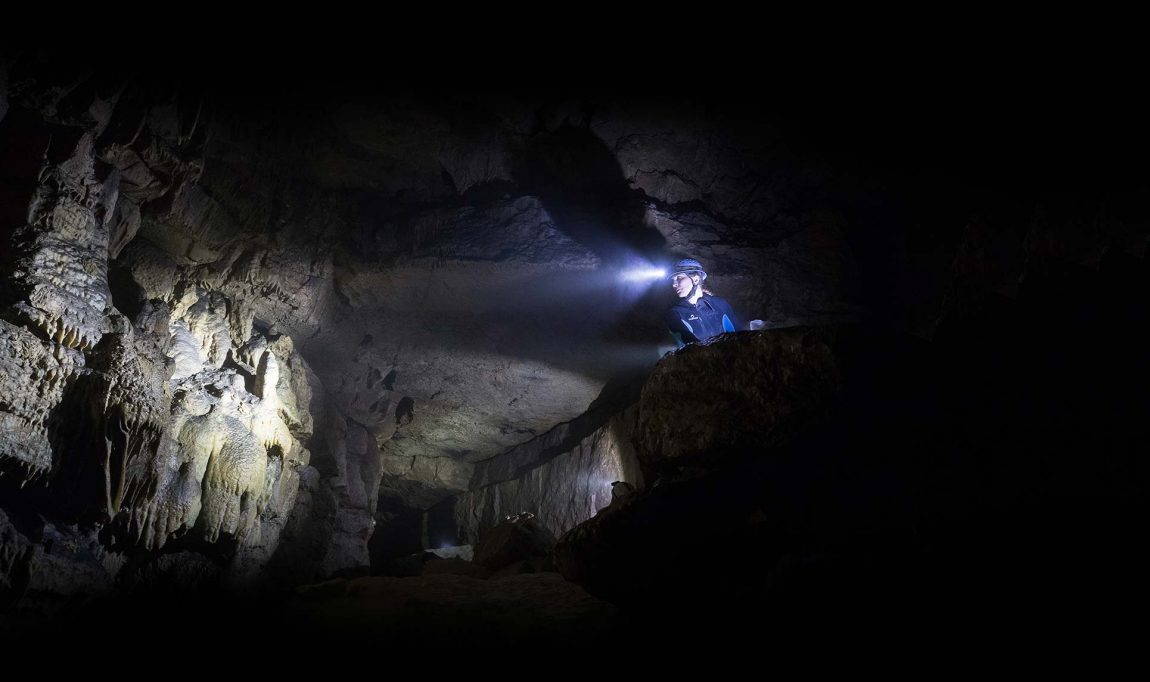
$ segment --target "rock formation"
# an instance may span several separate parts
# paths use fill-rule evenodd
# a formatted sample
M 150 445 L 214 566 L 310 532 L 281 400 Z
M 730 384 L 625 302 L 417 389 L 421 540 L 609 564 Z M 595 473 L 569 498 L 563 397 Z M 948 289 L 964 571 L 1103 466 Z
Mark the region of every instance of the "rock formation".
M 1101 156 L 1069 139 L 1048 149 L 1047 136 L 1020 147 L 993 124 L 939 131 L 927 121 L 903 131 L 899 118 L 811 105 L 799 115 L 736 93 L 669 98 L 601 93 L 364 90 L 274 77 L 250 81 L 211 70 L 130 68 L 42 51 L 0 57 L 0 613 L 33 620 L 97 595 L 226 588 L 248 594 L 330 579 L 311 611 L 341 614 L 352 592 L 395 606 L 403 586 L 363 575 L 423 550 L 477 543 L 508 519 L 531 519 L 538 536 L 560 538 L 550 561 L 593 594 L 628 608 L 652 606 L 669 590 L 696 604 L 718 594 L 770 606 L 784 584 L 805 595 L 898 565 L 901 546 L 936 568 L 972 546 L 957 528 L 990 526 L 1002 507 L 1051 514 L 1080 479 L 1087 499 L 1138 508 L 1145 480 L 1125 455 L 1138 434 L 1144 308 L 1130 292 L 1144 286 L 1147 190 L 1136 137 Z M 666 285 L 625 276 L 688 256 L 707 264 L 707 285 L 765 327 L 672 352 L 659 315 L 670 302 Z M 572 600 L 573 619 L 610 620 L 614 611 L 549 575 L 490 587 L 521 606 L 526 594 Z M 428 575 L 412 591 L 484 602 L 474 581 Z M 1124 377 L 1119 399 L 1097 388 L 1086 366 Z M 1066 442 L 1103 453 L 1088 461 L 1068 456 Z M 1080 442 L 1066 424 L 1114 435 Z M 889 458 L 855 453 L 890 442 Z M 747 561 L 720 558 L 743 545 Z

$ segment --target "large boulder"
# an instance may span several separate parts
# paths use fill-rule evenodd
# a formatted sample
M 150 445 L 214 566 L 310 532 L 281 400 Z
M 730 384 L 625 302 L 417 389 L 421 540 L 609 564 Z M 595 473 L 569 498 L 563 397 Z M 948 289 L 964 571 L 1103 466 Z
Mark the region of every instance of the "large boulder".
M 661 360 L 643 387 L 635 439 L 640 462 L 651 473 L 665 466 L 716 466 L 732 458 L 757 455 L 782 444 L 825 415 L 841 383 L 841 371 L 834 347 L 837 332 L 831 328 L 799 328 L 726 334 L 704 344 L 691 344 Z

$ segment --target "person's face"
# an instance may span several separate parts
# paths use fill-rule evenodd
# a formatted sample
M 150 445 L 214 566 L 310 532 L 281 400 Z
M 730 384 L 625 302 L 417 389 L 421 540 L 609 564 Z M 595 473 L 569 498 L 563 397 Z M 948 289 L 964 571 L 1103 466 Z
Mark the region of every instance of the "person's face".
M 672 285 L 677 295 L 681 298 L 687 297 L 690 293 L 694 285 L 698 283 L 699 279 L 699 275 L 689 275 L 681 273 L 676 275 L 671 279 Z

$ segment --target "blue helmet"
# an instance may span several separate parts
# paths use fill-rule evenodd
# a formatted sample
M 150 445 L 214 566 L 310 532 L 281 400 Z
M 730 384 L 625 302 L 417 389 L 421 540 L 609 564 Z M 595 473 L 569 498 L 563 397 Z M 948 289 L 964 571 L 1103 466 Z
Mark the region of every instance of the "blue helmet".
M 698 260 L 692 259 L 682 259 L 676 263 L 667 276 L 672 279 L 675 275 L 687 273 L 692 274 L 697 272 L 700 276 L 700 281 L 706 279 L 707 275 L 702 265 Z

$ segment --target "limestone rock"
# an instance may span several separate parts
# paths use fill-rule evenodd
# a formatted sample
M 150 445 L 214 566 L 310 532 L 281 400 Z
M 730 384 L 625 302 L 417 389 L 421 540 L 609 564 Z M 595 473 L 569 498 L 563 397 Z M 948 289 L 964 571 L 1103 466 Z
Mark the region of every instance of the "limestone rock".
M 21 627 L 38 628 L 64 614 L 113 591 L 113 573 L 108 570 L 105 560 L 108 555 L 93 533 L 73 526 L 58 526 L 40 520 L 37 525 L 22 532 L 4 512 L 0 511 L 0 606 L 4 611 L 4 618 L 0 618 L 0 630 L 10 636 L 19 633 Z
M 476 486 L 428 512 L 429 541 L 436 544 L 441 537 L 454 535 L 472 542 L 482 536 L 483 529 L 498 524 L 507 517 L 526 512 L 533 514 L 540 525 L 553 535 L 558 536 L 593 516 L 612 501 L 612 487 L 615 482 L 628 481 L 641 488 L 642 477 L 634 450 L 630 443 L 638 410 L 633 406 L 608 421 L 569 449 L 541 457 L 536 449 L 536 461 L 521 463 L 521 467 L 504 473 L 505 479 Z M 521 446 L 504 456 L 485 463 L 484 477 L 490 476 L 503 459 L 521 459 L 529 447 Z
M 366 570 L 370 563 L 366 544 L 374 529 L 374 514 L 382 470 L 378 447 L 372 434 L 363 426 L 349 419 L 332 406 L 325 416 L 324 441 L 316 446 L 315 463 L 329 473 L 320 484 L 333 505 L 328 543 L 320 568 L 322 574 L 331 575 L 339 571 Z
M 335 400 L 348 415 L 377 433 L 384 457 L 385 487 L 414 505 L 424 508 L 467 487 L 473 462 L 504 451 L 582 412 L 598 391 L 615 358 L 602 358 L 597 342 L 580 321 L 551 298 L 602 284 L 608 275 L 594 273 L 598 258 L 561 232 L 537 198 L 519 198 L 483 207 L 422 212 L 412 219 L 419 239 L 415 251 L 384 272 L 358 264 L 339 279 L 339 294 L 360 311 L 299 345 L 301 352 L 321 358 L 314 366 Z M 604 300 L 604 305 L 624 307 L 624 301 Z M 462 365 L 472 369 L 461 373 L 454 370 Z
M 109 208 L 107 196 L 115 182 L 113 177 L 100 177 L 93 162 L 93 134 L 83 134 L 73 148 L 60 150 L 60 160 L 43 168 L 34 194 L 31 198 L 26 224 L 16 230 L 8 280 L 11 310 L 18 320 L 32 324 L 43 337 L 66 347 L 87 350 L 96 345 L 106 328 L 105 314 L 111 303 L 107 280 L 108 254 L 108 230 L 101 217 Z
M 840 384 L 840 371 L 833 347 L 835 333 L 829 328 L 798 328 L 728 334 L 704 344 L 691 344 L 663 358 L 643 387 L 635 439 L 638 455 L 646 471 L 653 471 L 664 465 L 683 466 L 709 466 L 729 458 L 750 456 L 779 445 L 813 423 L 829 409 Z M 706 378 L 721 377 L 721 383 Z
M 738 223 L 763 223 L 788 210 L 805 183 L 815 180 L 788 148 L 779 131 L 762 124 L 750 130 L 741 121 L 705 111 L 702 106 L 690 104 L 673 107 L 658 107 L 653 104 L 622 104 L 601 107 L 590 122 L 591 128 L 616 155 L 624 175 L 631 184 L 661 202 L 671 205 L 695 201 L 704 203 L 711 213 Z M 784 177 L 784 169 L 790 171 L 790 178 Z
M 520 561 L 538 557 L 544 557 L 554 544 L 555 538 L 530 512 L 508 517 L 498 524 L 484 529 L 480 534 L 473 561 L 477 564 L 492 570 L 498 570 Z
M 25 479 L 46 475 L 56 462 L 51 445 L 57 423 L 52 417 L 52 411 L 63 399 L 66 392 L 84 372 L 84 359 L 79 353 L 53 342 L 47 343 L 27 329 L 0 319 L 0 465 L 10 462 L 23 469 L 19 474 Z

